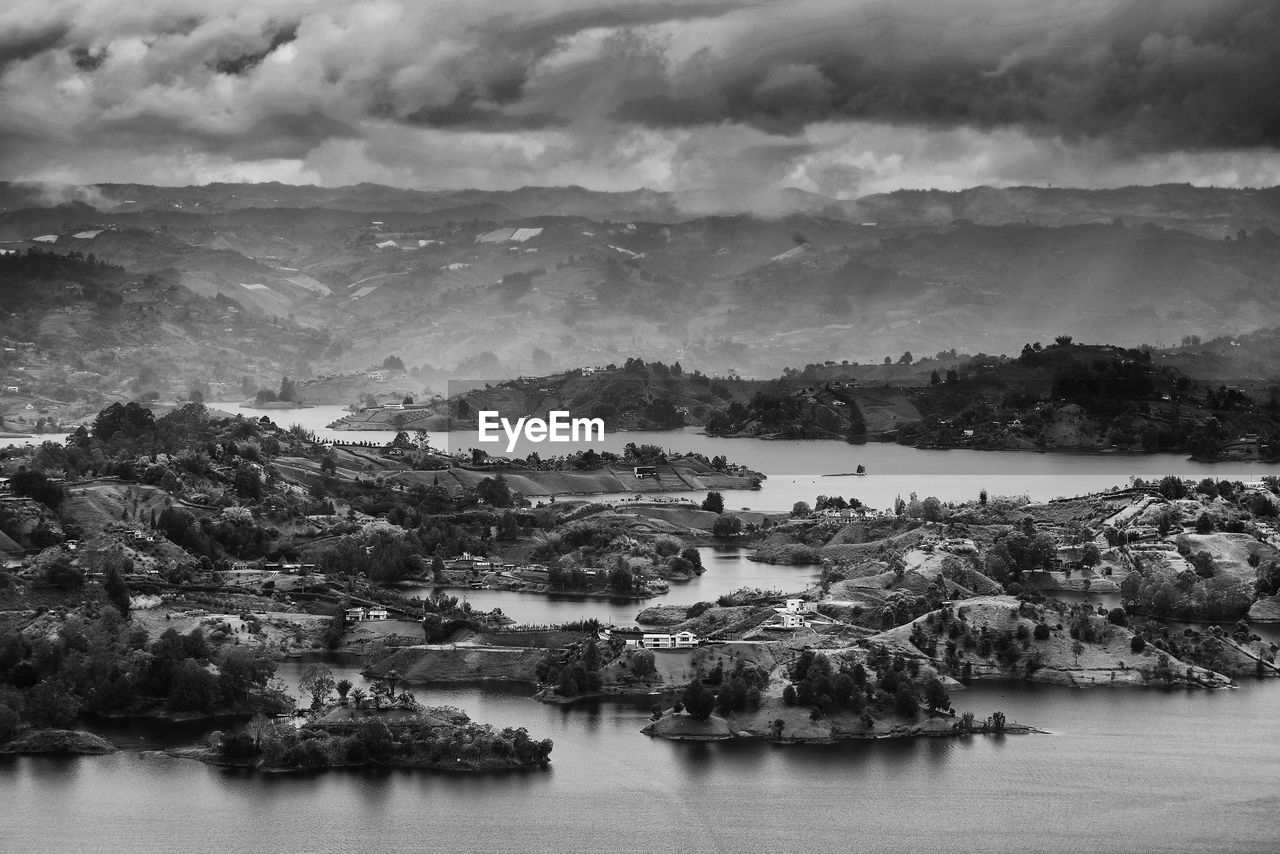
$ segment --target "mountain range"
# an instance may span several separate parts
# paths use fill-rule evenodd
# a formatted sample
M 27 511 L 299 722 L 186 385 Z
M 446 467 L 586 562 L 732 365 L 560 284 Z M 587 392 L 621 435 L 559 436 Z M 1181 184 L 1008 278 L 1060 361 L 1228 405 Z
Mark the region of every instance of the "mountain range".
M 0 183 L 0 252 L 37 251 L 110 262 L 119 272 L 85 271 L 132 308 L 139 341 L 116 341 L 119 307 L 89 300 L 72 275 L 38 280 L 16 268 L 0 272 L 9 325 L 0 336 L 34 342 L 50 354 L 100 338 L 118 351 L 101 372 L 119 385 L 149 359 L 168 368 L 155 383 L 172 392 L 213 375 L 237 388 L 376 367 L 392 354 L 429 383 L 455 378 L 486 380 L 638 358 L 675 362 L 713 374 L 770 377 L 787 367 L 829 361 L 875 362 L 943 351 L 1010 353 L 1060 334 L 1127 345 L 1170 345 L 1242 334 L 1279 324 L 1280 190 L 1205 189 L 1181 185 L 1094 190 L 1025 187 L 896 192 L 843 201 L 797 190 L 784 192 L 760 209 L 738 212 L 707 192 L 596 192 L 577 187 L 434 192 L 365 185 L 331 188 L 262 184 L 215 184 L 187 187 L 105 184 L 80 187 Z M 210 346 L 213 362 L 192 355 Z

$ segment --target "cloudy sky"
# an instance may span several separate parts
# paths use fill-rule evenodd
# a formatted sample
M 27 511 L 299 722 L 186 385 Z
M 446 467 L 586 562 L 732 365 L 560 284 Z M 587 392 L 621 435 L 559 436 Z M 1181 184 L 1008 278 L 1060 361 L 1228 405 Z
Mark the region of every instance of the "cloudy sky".
M 789 186 L 845 198 L 902 187 L 955 189 L 980 184 L 1111 186 L 1172 181 L 1229 186 L 1280 185 L 1280 0 L 526 0 L 264 0 L 7 0 L 0 9 L 0 179 L 196 184 L 216 180 L 273 180 L 334 185 L 365 181 L 424 188 L 577 184 L 596 189 L 706 189 L 749 197 Z

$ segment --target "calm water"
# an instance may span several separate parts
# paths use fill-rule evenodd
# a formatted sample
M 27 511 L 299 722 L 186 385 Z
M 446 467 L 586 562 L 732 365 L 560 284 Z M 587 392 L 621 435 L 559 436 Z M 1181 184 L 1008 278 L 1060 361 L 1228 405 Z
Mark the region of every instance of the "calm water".
M 570 622 L 592 617 L 620 626 L 633 624 L 637 613 L 644 608 L 661 604 L 691 604 L 701 601 L 714 601 L 720 596 L 745 587 L 798 592 L 816 583 L 820 574 L 818 566 L 772 566 L 748 560 L 751 550 L 734 547 L 705 547 L 699 549 L 706 572 L 687 582 L 671 581 L 668 594 L 646 600 L 585 598 L 566 595 L 549 597 L 539 594 L 497 590 L 447 589 L 448 594 L 467 600 L 477 610 L 500 608 L 505 615 L 523 624 L 541 624 Z M 433 587 L 404 589 L 405 595 L 426 597 L 432 595 Z
M 535 445 L 522 440 L 513 455 L 565 453 L 590 447 L 621 453 L 626 443 L 653 444 L 679 452 L 698 452 L 710 457 L 722 454 L 767 476 L 760 490 L 725 490 L 726 505 L 730 510 L 746 508 L 774 512 L 789 511 L 796 501 L 813 502 L 818 495 L 854 496 L 875 509 L 889 509 L 898 496 L 935 496 L 945 501 L 973 500 L 983 488 L 991 495 L 1028 496 L 1036 501 L 1085 494 L 1127 484 L 1132 477 L 1159 477 L 1170 473 L 1197 478 L 1253 479 L 1278 470 L 1275 465 L 1227 463 L 1210 464 L 1191 462 L 1181 455 L 1121 456 L 1071 455 L 958 450 L 934 451 L 878 443 L 856 446 L 830 441 L 771 441 L 747 439 L 723 440 L 701 435 L 696 427 L 676 431 L 607 433 L 602 442 Z M 259 410 L 240 407 L 239 402 L 211 402 L 210 407 L 255 418 L 265 415 L 281 426 L 300 424 L 324 440 L 386 444 L 396 432 L 332 430 L 326 427 L 347 413 L 343 406 L 331 405 L 285 410 Z M 480 446 L 473 430 L 429 433 L 434 447 L 455 451 Z M 65 440 L 65 434 L 51 434 L 28 440 L 2 440 L 0 444 L 25 444 Z M 655 493 L 701 501 L 705 492 Z M 870 473 L 863 478 L 850 475 L 860 463 Z
M 1280 745 L 1275 725 L 1280 683 L 1268 682 L 1216 694 L 990 685 L 955 694 L 954 704 L 984 716 L 994 710 L 1052 731 L 1052 735 L 803 747 L 750 744 L 675 744 L 642 737 L 649 697 L 627 702 L 586 702 L 566 709 L 531 702 L 526 688 L 493 685 L 416 689 L 420 700 L 457 705 L 497 725 L 521 725 L 556 742 L 550 769 L 510 775 L 451 776 L 401 771 L 338 771 L 287 777 L 232 772 L 131 751 L 108 757 L 69 759 L 31 758 L 0 761 L 0 836 L 11 851 L 401 851 L 592 852 L 606 849 L 643 852 L 870 851 L 1273 851 Z M 306 664 L 292 661 L 282 674 L 295 683 Z
M 984 716 L 997 709 L 1053 732 L 1046 736 L 797 747 L 757 744 L 673 744 L 640 736 L 651 698 L 556 707 L 530 702 L 527 687 L 494 685 L 417 689 L 422 701 L 462 706 L 477 719 L 501 725 L 521 725 L 557 743 L 549 770 L 498 776 L 453 776 L 395 771 L 332 772 L 286 777 L 230 772 L 140 752 L 140 748 L 195 741 L 200 728 L 162 731 L 140 726 L 106 726 L 103 731 L 131 750 L 105 758 L 0 760 L 0 832 L 4 850 L 31 852 L 82 850 L 147 852 L 194 851 L 541 851 L 736 852 L 985 850 L 992 851 L 1268 851 L 1276 848 L 1272 823 L 1280 802 L 1280 680 L 1216 693 L 1068 689 L 1011 684 L 976 687 L 953 697 L 955 706 Z M 1176 457 L 1117 458 L 921 451 L 896 446 L 711 440 L 687 430 L 676 434 L 610 434 L 603 446 L 618 451 L 628 440 L 727 455 L 770 476 L 763 490 L 727 494 L 728 506 L 779 510 L 820 493 L 856 496 L 878 507 L 912 491 L 956 501 L 987 491 L 1045 498 L 1123 484 L 1132 475 L 1252 476 L 1248 467 L 1195 465 Z M 741 552 L 704 550 L 705 576 L 673 589 L 663 600 L 688 604 L 744 585 L 798 589 L 814 579 L 813 567 L 775 567 L 747 562 Z M 477 608 L 497 606 L 520 621 L 545 622 L 589 616 L 628 623 L 645 603 L 560 600 L 489 591 L 466 592 Z M 338 415 L 323 408 L 270 415 L 279 423 L 322 427 Z M 867 478 L 825 478 L 821 474 L 851 471 L 860 462 L 872 472 Z M 307 664 L 290 660 L 280 674 L 294 685 Z M 354 438 L 385 441 L 391 437 L 359 432 Z
M 993 495 L 1026 495 L 1036 500 L 1085 494 L 1127 484 L 1131 477 L 1158 477 L 1172 473 L 1198 478 L 1252 479 L 1276 471 L 1276 466 L 1194 463 L 1179 455 L 1125 456 L 1062 455 L 961 450 L 933 451 L 879 443 L 856 446 L 830 441 L 771 441 L 747 439 L 722 440 L 701 435 L 697 427 L 675 431 L 607 433 L 602 442 L 535 445 L 522 440 L 513 455 L 521 458 L 531 451 L 565 453 L 592 447 L 620 453 L 627 443 L 652 444 L 680 452 L 699 452 L 709 457 L 721 455 L 768 476 L 760 490 L 731 490 L 724 492 L 727 508 L 788 512 L 796 501 L 812 502 L 819 494 L 856 497 L 877 510 L 891 507 L 896 496 L 935 496 L 945 501 L 973 500 L 983 488 Z M 265 414 L 282 426 L 300 424 L 326 440 L 388 443 L 395 431 L 339 431 L 326 428 L 346 412 L 338 405 L 291 410 L 256 410 L 240 408 L 238 403 L 215 403 L 210 406 L 255 417 Z M 456 451 L 480 446 L 473 430 L 429 434 L 435 447 Z M 850 475 L 860 463 L 870 473 L 863 478 Z M 705 493 L 668 493 L 700 501 Z

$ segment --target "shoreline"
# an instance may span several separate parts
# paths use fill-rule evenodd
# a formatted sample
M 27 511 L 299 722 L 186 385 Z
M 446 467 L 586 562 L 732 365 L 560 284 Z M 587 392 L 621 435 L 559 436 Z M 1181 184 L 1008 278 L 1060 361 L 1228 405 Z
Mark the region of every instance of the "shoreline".
M 173 758 L 184 759 L 215 767 L 244 769 L 260 773 L 282 775 L 325 772 L 325 771 L 376 767 L 450 773 L 504 772 L 545 769 L 551 762 L 550 758 L 544 763 L 523 763 L 513 760 L 506 762 L 497 759 L 478 763 L 466 762 L 457 758 L 453 763 L 408 760 L 398 761 L 388 761 L 371 759 L 360 762 L 346 762 L 314 767 L 299 767 L 263 765 L 259 760 L 246 760 L 226 759 L 216 756 L 210 748 L 188 747 L 141 751 L 143 755 L 165 755 Z
M 870 726 L 863 724 L 859 730 L 845 728 L 846 721 L 833 717 L 805 721 L 801 726 L 810 731 L 803 735 L 785 735 L 786 727 L 762 729 L 758 714 L 755 721 L 721 717 L 714 714 L 701 721 L 686 714 L 666 711 L 658 718 L 650 721 L 638 731 L 648 737 L 680 742 L 758 741 L 780 744 L 833 744 L 843 742 L 889 739 L 948 738 L 987 735 L 1018 735 L 1051 734 L 1031 725 L 1013 723 L 997 728 L 983 724 L 961 731 L 959 718 L 951 715 L 927 716 L 922 720 L 910 722 L 901 721 L 873 720 Z

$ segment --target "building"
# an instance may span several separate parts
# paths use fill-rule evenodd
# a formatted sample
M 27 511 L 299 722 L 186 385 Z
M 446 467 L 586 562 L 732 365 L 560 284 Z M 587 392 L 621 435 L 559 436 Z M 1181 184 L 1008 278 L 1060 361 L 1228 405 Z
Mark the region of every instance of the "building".
M 369 608 L 358 607 L 349 609 L 345 613 L 347 622 L 381 621 L 385 621 L 389 619 L 389 612 L 384 608 L 379 607 Z
M 627 646 L 649 649 L 687 649 L 696 648 L 701 642 L 697 636 L 688 630 L 676 633 L 643 632 L 639 629 L 624 629 L 609 632 L 606 637 L 623 639 Z
M 783 610 L 784 613 L 798 614 L 810 613 L 814 610 L 811 604 L 802 599 L 797 598 L 785 599 Z
M 781 624 L 773 627 L 788 629 L 792 629 L 805 628 L 809 625 L 806 619 L 802 614 L 785 612 L 780 614 Z

